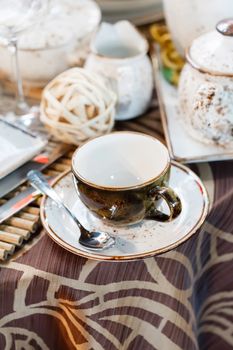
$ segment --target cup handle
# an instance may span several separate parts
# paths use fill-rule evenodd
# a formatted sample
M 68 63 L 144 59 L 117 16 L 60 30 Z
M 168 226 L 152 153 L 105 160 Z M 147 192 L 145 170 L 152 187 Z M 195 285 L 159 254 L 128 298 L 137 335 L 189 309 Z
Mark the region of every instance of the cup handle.
M 158 199 L 158 197 L 162 197 L 166 202 L 168 206 L 170 211 L 170 215 L 168 215 L 158 210 L 153 206 L 151 206 L 147 213 L 146 217 L 150 219 L 154 219 L 154 220 L 163 222 L 170 221 L 178 217 L 181 212 L 182 208 L 182 204 L 179 197 L 176 194 L 171 188 L 163 187 L 158 187 L 157 185 L 157 187 L 150 190 L 150 192 L 149 196 L 152 197 L 152 201 L 154 201 Z

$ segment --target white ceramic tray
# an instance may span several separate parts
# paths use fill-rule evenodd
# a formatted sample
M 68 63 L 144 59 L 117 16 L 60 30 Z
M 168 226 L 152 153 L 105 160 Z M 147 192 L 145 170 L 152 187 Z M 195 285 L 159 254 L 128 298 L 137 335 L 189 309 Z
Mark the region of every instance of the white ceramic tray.
M 219 146 L 204 144 L 192 138 L 187 132 L 182 122 L 182 116 L 179 112 L 178 105 L 178 95 L 177 88 L 168 83 L 163 76 L 157 63 L 157 59 L 153 57 L 155 80 L 157 91 L 163 127 L 167 144 L 171 158 L 180 162 L 187 163 L 228 160 L 233 159 L 233 148 L 224 148 Z

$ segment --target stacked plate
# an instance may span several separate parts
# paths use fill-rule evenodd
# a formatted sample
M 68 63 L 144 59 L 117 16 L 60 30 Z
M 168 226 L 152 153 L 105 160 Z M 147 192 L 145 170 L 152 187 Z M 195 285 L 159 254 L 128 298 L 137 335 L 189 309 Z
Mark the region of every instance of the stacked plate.
M 47 145 L 47 141 L 31 134 L 14 124 L 11 124 L 1 117 L 0 118 L 0 165 L 1 163 L 0 172 L 0 179 L 16 169 L 31 159 L 39 153 Z
M 103 13 L 103 20 L 110 22 L 115 22 L 119 20 L 128 20 L 132 21 L 136 25 L 141 25 L 153 22 L 159 20 L 163 18 L 162 4 L 162 0 L 102 0 L 96 0 L 100 6 Z

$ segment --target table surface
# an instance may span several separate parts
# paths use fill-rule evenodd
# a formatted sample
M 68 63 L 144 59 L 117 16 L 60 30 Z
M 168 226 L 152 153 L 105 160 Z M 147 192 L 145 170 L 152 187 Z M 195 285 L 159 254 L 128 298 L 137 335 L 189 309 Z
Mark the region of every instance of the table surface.
M 201 177 L 207 187 L 212 207 L 211 213 L 198 233 L 176 249 L 162 255 L 133 262 L 96 262 L 79 257 L 64 250 L 54 242 L 42 231 L 21 250 L 10 262 L 0 264 L 0 349 L 49 349 L 53 350 L 76 349 L 112 350 L 125 349 L 129 350 L 176 349 L 194 350 L 198 349 L 225 350 L 233 348 L 233 210 L 232 202 L 233 186 L 233 161 L 228 161 L 192 165 L 192 169 Z M 156 98 L 154 98 L 151 109 L 145 115 L 132 121 L 116 123 L 116 130 L 132 130 L 147 133 L 163 140 L 163 135 Z

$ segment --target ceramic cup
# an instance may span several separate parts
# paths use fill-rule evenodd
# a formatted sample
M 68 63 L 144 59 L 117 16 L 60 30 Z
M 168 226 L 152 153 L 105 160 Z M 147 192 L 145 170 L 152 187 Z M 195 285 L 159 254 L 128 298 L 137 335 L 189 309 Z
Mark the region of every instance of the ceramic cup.
M 170 160 L 168 152 L 165 146 L 158 140 L 150 136 L 138 133 L 128 132 L 117 132 L 96 138 L 86 143 L 77 149 L 72 158 L 72 169 L 75 185 L 81 200 L 95 215 L 115 225 L 128 225 L 137 223 L 147 217 L 160 221 L 169 221 L 177 217 L 181 211 L 181 201 L 172 189 L 168 187 L 169 176 L 170 172 Z M 165 200 L 170 210 L 168 215 L 158 210 L 161 197 Z

